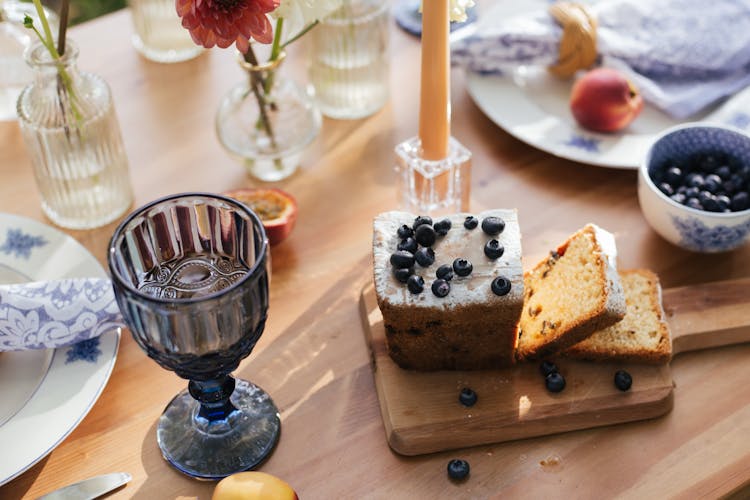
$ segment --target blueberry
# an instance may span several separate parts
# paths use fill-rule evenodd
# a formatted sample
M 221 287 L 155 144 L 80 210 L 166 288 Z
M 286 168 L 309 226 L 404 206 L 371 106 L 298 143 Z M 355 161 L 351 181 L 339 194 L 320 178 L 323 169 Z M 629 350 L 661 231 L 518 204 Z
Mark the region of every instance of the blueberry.
M 744 182 L 741 176 L 737 174 L 733 174 L 729 179 L 723 183 L 724 190 L 730 195 L 735 193 L 741 190 Z
M 716 194 L 718 190 L 722 188 L 722 178 L 715 174 L 711 174 L 705 177 L 704 182 L 703 189 L 711 193 Z
M 666 172 L 664 176 L 664 181 L 665 181 L 673 185 L 679 184 L 682 179 L 682 172 L 680 168 L 676 166 L 671 166 Z
M 701 189 L 704 183 L 704 178 L 702 175 L 695 173 L 690 173 L 686 178 L 686 184 L 690 187 L 695 187 Z
M 731 200 L 728 196 L 724 195 L 718 195 L 716 198 L 717 203 L 719 204 L 720 210 L 720 211 L 724 212 L 729 210 L 731 205 Z
M 415 230 L 416 232 L 417 227 L 421 226 L 426 224 L 431 226 L 433 222 L 430 216 L 417 216 L 414 221 L 412 226 L 413 230 Z
M 409 267 L 410 268 L 394 268 L 393 273 L 394 277 L 401 283 L 406 283 L 409 278 L 413 273 L 413 268 Z
M 413 229 L 407 225 L 403 225 L 398 228 L 397 233 L 398 237 L 402 240 L 413 236 Z
M 470 275 L 473 270 L 473 266 L 470 261 L 462 258 L 458 258 L 453 261 L 452 267 L 456 275 L 463 277 Z
M 478 397 L 475 391 L 467 387 L 468 388 L 463 388 L 460 392 L 459 397 L 459 401 L 463 406 L 470 407 L 474 405 L 477 401 Z
M 626 371 L 622 370 L 618 370 L 614 376 L 614 383 L 617 388 L 622 391 L 626 391 L 630 389 L 632 384 L 632 378 L 630 374 Z
M 699 210 L 703 210 L 703 207 L 701 203 L 698 199 L 694 197 L 689 197 L 686 202 L 685 205 L 691 208 Z
M 684 193 L 687 199 L 688 198 L 697 198 L 700 191 L 697 187 L 688 187 L 685 191 Z
M 540 372 L 546 378 L 549 374 L 557 372 L 558 370 L 557 366 L 553 362 L 544 360 L 539 366 Z
M 704 210 L 714 212 L 719 212 L 722 210 L 720 205 L 716 198 L 712 196 L 712 197 L 706 199 L 702 201 L 702 203 Z
M 505 295 L 510 292 L 511 288 L 511 281 L 504 277 L 500 276 L 494 279 L 491 284 L 491 288 L 493 292 L 497 295 L 501 296 Z
M 719 160 L 715 156 L 707 155 L 698 161 L 698 167 L 707 172 L 714 171 L 719 165 Z
M 750 195 L 746 192 L 743 191 L 736 194 L 731 198 L 731 209 L 734 211 L 740 211 L 745 210 L 750 207 Z
M 718 175 L 722 180 L 726 180 L 730 178 L 731 174 L 731 168 L 727 165 L 723 165 L 716 169 L 716 175 Z
M 411 275 L 407 281 L 407 287 L 412 294 L 418 294 L 422 292 L 424 288 L 424 280 L 421 276 L 417 275 Z
M 545 377 L 545 384 L 548 391 L 555 393 L 560 392 L 564 389 L 566 384 L 563 376 L 558 372 L 552 372 Z
M 435 254 L 432 248 L 428 247 L 423 247 L 418 250 L 415 255 L 415 259 L 418 264 L 423 267 L 427 267 L 434 263 L 435 259 Z
M 684 194 L 678 192 L 669 197 L 676 202 L 682 204 L 686 201 L 686 198 Z
M 674 189 L 671 184 L 670 184 L 666 182 L 663 182 L 658 185 L 659 190 L 668 196 L 672 196 L 675 192 Z
M 453 277 L 453 267 L 449 264 L 445 264 L 438 267 L 436 271 L 436 277 L 446 281 L 450 281 Z
M 441 236 L 445 236 L 451 228 L 452 226 L 450 219 L 446 218 L 435 223 L 433 226 L 436 233 Z
M 404 250 L 409 252 L 413 254 L 418 251 L 418 245 L 416 240 L 412 237 L 408 237 L 402 241 L 397 245 L 397 250 Z
M 701 204 L 705 206 L 705 202 L 710 199 L 714 197 L 713 196 L 710 192 L 703 190 L 699 192 L 697 197 Z
M 417 242 L 421 245 L 425 247 L 430 247 L 435 243 L 436 239 L 436 233 L 434 229 L 431 225 L 426 224 L 422 224 L 416 228 L 415 233 L 415 237 Z
M 437 279 L 431 284 L 431 289 L 434 295 L 440 298 L 442 298 L 448 295 L 450 291 L 450 286 L 449 282 L 443 279 Z
M 390 262 L 394 267 L 399 268 L 409 268 L 413 266 L 415 261 L 414 255 L 406 250 L 401 250 L 394 253 L 390 255 Z
M 481 224 L 482 230 L 487 234 L 492 236 L 500 234 L 505 228 L 505 223 L 502 219 L 498 217 L 491 216 L 484 219 Z
M 484 249 L 484 254 L 490 259 L 497 259 L 503 255 L 504 251 L 504 247 L 499 241 L 495 239 L 491 239 L 485 244 Z
M 470 473 L 470 467 L 467 461 L 460 459 L 454 459 L 449 461 L 447 468 L 447 471 L 450 478 L 454 480 L 462 480 L 468 477 Z
M 463 224 L 466 229 L 472 230 L 476 228 L 478 226 L 479 222 L 477 218 L 473 216 L 467 216 Z

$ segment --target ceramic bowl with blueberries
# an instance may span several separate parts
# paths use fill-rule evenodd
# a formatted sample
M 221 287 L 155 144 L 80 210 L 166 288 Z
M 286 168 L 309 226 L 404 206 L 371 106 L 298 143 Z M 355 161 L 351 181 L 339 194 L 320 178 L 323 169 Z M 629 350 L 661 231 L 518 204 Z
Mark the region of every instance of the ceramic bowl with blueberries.
M 736 129 L 707 123 L 688 123 L 671 128 L 660 134 L 650 148 L 639 170 L 638 183 L 638 197 L 643 214 L 654 230 L 671 243 L 692 251 L 712 253 L 732 250 L 750 241 L 750 136 Z

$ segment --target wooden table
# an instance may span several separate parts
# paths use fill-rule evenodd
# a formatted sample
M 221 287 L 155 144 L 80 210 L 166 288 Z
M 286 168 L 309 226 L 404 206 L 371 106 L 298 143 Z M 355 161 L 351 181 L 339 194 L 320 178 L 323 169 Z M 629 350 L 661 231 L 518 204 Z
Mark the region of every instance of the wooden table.
M 358 310 L 359 292 L 370 277 L 371 220 L 376 213 L 396 207 L 393 145 L 416 134 L 419 42 L 392 26 L 391 102 L 375 116 L 357 121 L 324 120 L 322 133 L 305 155 L 300 172 L 278 185 L 297 196 L 301 214 L 291 238 L 274 248 L 270 316 L 264 336 L 237 373 L 265 387 L 281 409 L 283 432 L 279 445 L 262 469 L 290 481 L 302 498 L 439 498 L 530 497 L 591 498 L 614 495 L 642 498 L 748 495 L 750 474 L 750 344 L 680 355 L 671 362 L 676 385 L 674 411 L 660 419 L 410 458 L 397 455 L 387 445 Z M 635 172 L 592 167 L 558 159 L 515 140 L 486 118 L 467 95 L 460 71 L 453 72 L 453 133 L 473 154 L 472 208 L 518 207 L 527 266 L 569 233 L 591 220 L 617 234 L 621 268 L 646 267 L 658 272 L 665 287 L 750 276 L 750 246 L 725 255 L 695 255 L 669 245 L 648 227 L 637 205 Z M 80 44 L 80 68 L 102 75 L 112 87 L 128 156 L 138 205 L 169 193 L 194 190 L 217 192 L 257 184 L 220 148 L 214 133 L 213 117 L 221 96 L 242 77 L 232 51 L 213 50 L 192 61 L 174 65 L 153 64 L 140 57 L 130 45 L 131 25 L 127 10 L 72 29 L 71 37 Z M 168 466 L 156 446 L 155 424 L 165 405 L 186 383 L 150 361 L 125 331 L 114 372 L 100 399 L 74 432 L 45 459 L 0 489 L 0 498 L 33 497 L 93 475 L 120 470 L 132 473 L 133 481 L 112 498 L 209 498 L 213 484 L 189 479 Z M 26 152 L 16 123 L 0 123 L 0 210 L 44 220 Z M 112 226 L 88 232 L 69 232 L 103 262 Z M 445 464 L 455 456 L 469 460 L 472 478 L 460 485 L 448 481 Z M 303 41 L 293 48 L 288 69 L 301 76 Z M 539 465 L 552 456 L 560 459 L 555 467 Z M 0 459 L 13 451 L 0 445 Z

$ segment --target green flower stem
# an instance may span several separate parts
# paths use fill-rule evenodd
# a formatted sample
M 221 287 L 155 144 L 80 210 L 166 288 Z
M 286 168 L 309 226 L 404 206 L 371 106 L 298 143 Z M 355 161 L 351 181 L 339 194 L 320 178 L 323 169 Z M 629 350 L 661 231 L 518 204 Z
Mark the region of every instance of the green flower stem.
M 260 118 L 256 128 L 264 128 L 274 148 L 277 147 L 275 136 L 267 111 L 266 107 L 268 103 L 266 99 L 267 95 L 264 89 L 264 84 L 259 75 L 254 72 L 250 72 L 250 87 L 258 103 Z M 251 45 L 249 51 L 244 55 L 245 61 L 254 66 L 258 66 L 258 62 Z

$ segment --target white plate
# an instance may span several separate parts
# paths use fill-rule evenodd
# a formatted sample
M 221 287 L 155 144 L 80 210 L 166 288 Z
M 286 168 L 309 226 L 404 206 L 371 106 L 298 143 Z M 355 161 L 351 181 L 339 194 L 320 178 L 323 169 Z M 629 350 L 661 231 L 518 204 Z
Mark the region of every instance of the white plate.
M 2 452 L 0 463 L 0 486 L 21 474 L 48 454 L 75 429 L 97 400 L 108 380 L 114 366 L 121 333 L 117 330 L 74 346 L 55 349 L 0 353 L 0 445 Z M 95 258 L 77 241 L 53 228 L 27 218 L 0 213 L 0 283 L 59 279 L 69 277 L 108 277 Z
M 552 76 L 543 68 L 526 66 L 518 68 L 512 75 L 498 76 L 467 73 L 467 85 L 469 94 L 480 109 L 496 124 L 519 140 L 556 156 L 588 164 L 613 168 L 634 169 L 638 167 L 648 147 L 660 132 L 681 122 L 646 104 L 643 111 L 629 127 L 620 133 L 601 134 L 588 131 L 578 126 L 569 110 L 568 104 L 572 81 L 564 81 Z M 713 121 L 747 130 L 750 126 L 750 88 L 733 97 L 714 109 L 692 117 L 688 121 Z M 487 19 L 501 19 L 531 11 L 547 9 L 548 1 L 531 0 L 526 2 L 499 2 L 491 11 L 480 13 L 480 23 Z

